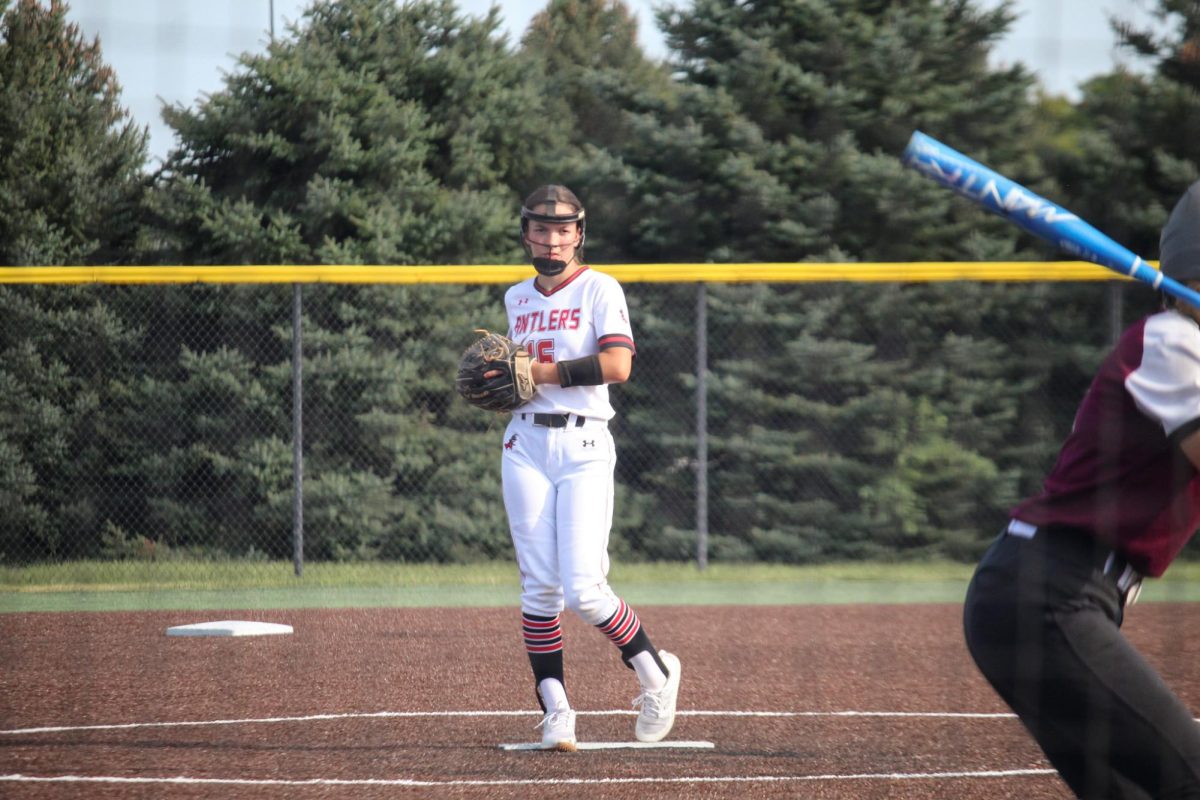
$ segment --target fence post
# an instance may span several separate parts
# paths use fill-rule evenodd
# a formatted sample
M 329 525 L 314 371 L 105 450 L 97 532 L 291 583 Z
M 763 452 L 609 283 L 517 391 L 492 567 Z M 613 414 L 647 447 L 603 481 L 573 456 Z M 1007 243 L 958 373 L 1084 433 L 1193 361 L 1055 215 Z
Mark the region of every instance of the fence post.
M 1109 281 L 1107 294 L 1108 304 L 1109 346 L 1115 346 L 1119 340 L 1123 330 L 1123 305 L 1124 281 Z
M 695 333 L 696 337 L 696 449 L 695 472 L 696 512 L 696 555 L 697 567 L 702 570 L 708 565 L 708 468 L 707 445 L 707 317 L 706 283 L 700 282 L 697 289 Z
M 302 384 L 302 341 L 301 337 L 302 299 L 301 284 L 293 284 L 292 311 L 292 377 L 293 445 L 293 553 L 294 573 L 299 578 L 303 573 L 303 458 L 302 451 L 303 435 L 302 412 L 303 399 Z

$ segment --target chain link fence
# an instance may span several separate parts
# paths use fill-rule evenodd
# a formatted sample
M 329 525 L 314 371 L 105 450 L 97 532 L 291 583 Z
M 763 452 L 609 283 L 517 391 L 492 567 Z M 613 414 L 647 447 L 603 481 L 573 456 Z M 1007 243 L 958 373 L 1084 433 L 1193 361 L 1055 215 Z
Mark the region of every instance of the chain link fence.
M 56 564 L 82 560 L 259 560 L 272 571 L 305 561 L 478 562 L 512 557 L 500 490 L 500 447 L 506 419 L 470 408 L 453 392 L 454 367 L 477 327 L 504 330 L 503 285 L 279 284 L 102 285 L 0 285 L 0 565 Z M 1123 292 L 1121 283 L 687 283 L 626 283 L 638 351 L 632 382 L 613 388 L 618 485 L 611 551 L 623 560 L 815 562 L 846 559 L 975 558 L 1015 499 L 1038 485 L 1071 421 L 1075 406 L 1122 319 L 1152 307 L 1148 292 Z

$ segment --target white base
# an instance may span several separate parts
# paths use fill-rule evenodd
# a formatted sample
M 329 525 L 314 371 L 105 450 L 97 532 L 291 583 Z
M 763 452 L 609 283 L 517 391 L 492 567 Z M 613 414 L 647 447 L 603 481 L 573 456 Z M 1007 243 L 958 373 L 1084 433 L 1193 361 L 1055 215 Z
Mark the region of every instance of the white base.
M 623 741 L 619 742 L 578 742 L 576 746 L 577 750 L 637 749 L 709 749 L 714 748 L 714 743 L 706 741 L 663 741 L 650 743 L 634 741 Z M 517 743 L 513 744 L 499 744 L 497 748 L 507 751 L 540 751 L 552 748 L 545 748 L 539 743 Z
M 171 636 L 243 636 L 293 634 L 293 626 L 281 624 L 262 622 L 227 620 L 176 626 L 167 628 L 166 635 Z

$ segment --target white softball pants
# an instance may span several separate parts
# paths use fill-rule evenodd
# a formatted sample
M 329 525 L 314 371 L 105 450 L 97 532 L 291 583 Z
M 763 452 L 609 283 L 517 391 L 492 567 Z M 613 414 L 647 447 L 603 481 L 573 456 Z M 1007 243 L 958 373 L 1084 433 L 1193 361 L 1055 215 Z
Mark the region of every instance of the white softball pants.
M 567 428 L 538 427 L 516 413 L 505 432 L 502 459 L 503 496 L 521 578 L 521 607 L 523 612 L 552 618 L 568 607 L 589 624 L 599 625 L 615 613 L 620 602 L 607 583 L 609 560 L 607 550 L 613 512 L 615 447 L 605 421 L 589 420 L 581 427 L 575 427 L 576 416 L 571 414 Z

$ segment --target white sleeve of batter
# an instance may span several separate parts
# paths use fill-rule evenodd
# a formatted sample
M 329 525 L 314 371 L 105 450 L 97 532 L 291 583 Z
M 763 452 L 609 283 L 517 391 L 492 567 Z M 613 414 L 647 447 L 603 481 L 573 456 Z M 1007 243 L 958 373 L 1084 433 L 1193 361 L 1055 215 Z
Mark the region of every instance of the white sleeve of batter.
M 1125 387 L 1141 411 L 1162 424 L 1165 433 L 1169 436 L 1182 427 L 1200 419 L 1200 325 L 1177 312 L 1169 311 L 1155 314 L 1146 321 L 1143 337 L 1143 351 L 1141 364 L 1125 378 Z

